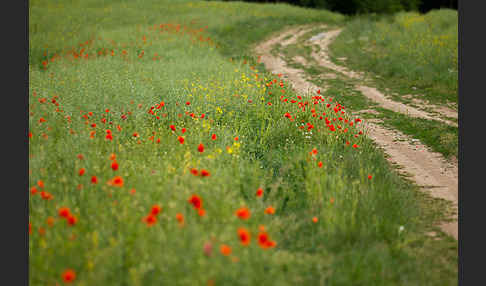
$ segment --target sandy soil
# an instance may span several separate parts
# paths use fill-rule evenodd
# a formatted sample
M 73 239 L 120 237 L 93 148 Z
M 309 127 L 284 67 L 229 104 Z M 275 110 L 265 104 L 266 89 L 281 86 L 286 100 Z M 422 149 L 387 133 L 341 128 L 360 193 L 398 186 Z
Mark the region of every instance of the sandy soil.
M 451 201 L 457 210 L 458 202 L 458 175 L 457 162 L 448 162 L 440 154 L 431 151 L 417 140 L 409 137 L 395 130 L 385 128 L 378 124 L 368 121 L 364 122 L 367 135 L 390 156 L 388 160 L 402 167 L 400 172 L 406 172 L 423 191 L 429 193 L 431 196 Z M 283 46 L 294 43 L 299 36 L 310 30 L 310 26 L 293 27 L 274 36 L 255 47 L 255 52 L 261 56 L 260 60 L 270 72 L 277 74 L 281 73 L 292 85 L 297 92 L 303 95 L 307 95 L 320 89 L 325 90 L 325 86 L 317 86 L 309 82 L 303 70 L 288 67 L 283 56 L 273 56 L 270 51 L 274 45 L 278 43 Z M 454 122 L 444 120 L 437 116 L 445 115 L 457 118 L 457 112 L 443 107 L 428 105 L 426 107 L 436 112 L 431 113 L 391 100 L 375 88 L 356 84 L 355 88 L 372 100 L 378 102 L 382 107 L 414 117 L 438 120 L 453 125 L 458 125 Z M 342 30 L 338 29 L 319 34 L 311 38 L 306 44 L 319 45 L 321 49 L 314 49 L 311 55 L 318 64 L 344 75 L 352 79 L 363 79 L 363 74 L 352 71 L 345 67 L 337 65 L 330 60 L 328 52 L 328 46 Z M 440 226 L 442 230 L 456 239 L 458 238 L 457 212 L 454 221 Z M 289 35 L 293 36 L 283 41 L 281 40 Z M 396 140 L 399 138 L 407 140 Z

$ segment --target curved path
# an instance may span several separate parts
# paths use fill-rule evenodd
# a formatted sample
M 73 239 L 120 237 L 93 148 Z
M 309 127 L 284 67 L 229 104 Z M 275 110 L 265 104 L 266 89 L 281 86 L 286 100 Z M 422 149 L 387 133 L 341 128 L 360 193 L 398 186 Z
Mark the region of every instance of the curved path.
M 458 205 L 458 172 L 457 163 L 447 162 L 439 153 L 433 152 L 419 142 L 397 131 L 383 127 L 370 121 L 365 122 L 367 135 L 390 156 L 388 160 L 402 167 L 401 171 L 411 175 L 411 179 L 425 192 L 429 193 L 433 197 L 444 199 L 452 202 L 453 206 L 457 209 Z M 282 55 L 274 56 L 271 52 L 273 46 L 277 44 L 285 46 L 295 42 L 301 36 L 315 27 L 307 25 L 285 30 L 277 35 L 272 37 L 255 47 L 255 51 L 259 56 L 259 60 L 265 65 L 266 69 L 276 74 L 280 74 L 291 83 L 294 90 L 303 96 L 320 89 L 325 91 L 326 86 L 317 86 L 309 81 L 304 71 L 296 68 L 288 67 Z M 319 45 L 319 49 L 313 49 L 311 56 L 318 64 L 352 79 L 363 79 L 362 74 L 350 70 L 345 67 L 334 64 L 328 54 L 328 46 L 342 30 L 337 29 L 316 35 L 307 41 L 306 45 Z M 375 88 L 362 85 L 355 85 L 356 90 L 385 108 L 414 117 L 437 120 L 452 125 L 457 125 L 456 123 L 441 119 L 435 115 L 389 99 Z M 458 240 L 457 212 L 453 222 L 441 224 L 441 230 Z M 438 114 L 446 115 L 441 111 L 446 110 L 448 117 L 457 117 L 457 112 L 434 106 L 427 106 L 433 110 L 437 110 Z M 310 64 L 302 57 L 296 57 L 305 67 Z M 397 141 L 397 138 L 410 139 Z
M 359 84 L 355 85 L 355 89 L 360 91 L 365 96 L 375 102 L 384 108 L 396 112 L 405 114 L 411 117 L 417 117 L 432 120 L 436 120 L 457 127 L 457 123 L 440 118 L 427 112 L 390 99 L 375 88 Z M 310 41 L 320 46 L 319 52 L 313 52 L 312 56 L 318 63 L 320 65 L 332 70 L 340 73 L 350 78 L 355 79 L 362 80 L 363 78 L 362 74 L 351 71 L 344 67 L 334 64 L 329 58 L 329 51 L 328 47 L 333 40 L 338 36 L 342 29 L 338 29 L 327 32 L 320 33 Z M 437 113 L 445 116 L 457 118 L 457 112 L 444 107 L 437 106 L 430 104 L 426 104 L 428 108 L 433 110 Z

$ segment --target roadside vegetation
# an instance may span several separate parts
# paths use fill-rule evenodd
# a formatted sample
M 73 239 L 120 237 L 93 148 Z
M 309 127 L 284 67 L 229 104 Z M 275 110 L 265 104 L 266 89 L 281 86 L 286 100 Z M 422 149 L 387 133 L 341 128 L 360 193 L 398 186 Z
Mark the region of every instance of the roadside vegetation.
M 447 236 L 437 241 L 424 233 L 435 229 L 431 223 L 447 218 L 441 200 L 426 201 L 415 186 L 395 172 L 383 155 L 362 132 L 362 119 L 340 104 L 339 98 L 316 91 L 306 97 L 298 97 L 280 76 L 267 73 L 251 54 L 250 47 L 286 25 L 316 22 L 334 24 L 344 23 L 344 16 L 327 11 L 299 8 L 284 4 L 268 5 L 198 1 L 56 1 L 38 0 L 29 2 L 29 269 L 29 285 L 297 285 L 455 285 L 457 280 L 457 242 Z
M 442 104 L 457 109 L 458 97 L 458 20 L 457 11 L 448 9 L 432 10 L 426 14 L 421 14 L 414 12 L 402 12 L 389 16 L 382 16 L 378 18 L 371 16 L 353 17 L 345 26 L 345 28 L 330 47 L 334 61 L 343 63 L 352 69 L 369 73 L 379 88 L 386 87 L 399 94 L 393 98 L 400 100 L 405 94 L 412 94 L 436 104 Z M 344 62 L 338 58 L 345 58 Z
M 446 44 L 436 46 L 431 39 L 438 38 L 419 29 L 403 31 L 403 36 L 389 32 L 395 25 L 384 18 L 374 19 L 370 16 L 357 18 L 348 22 L 342 31 L 330 46 L 330 58 L 338 64 L 364 73 L 366 84 L 374 86 L 395 100 L 426 110 L 425 102 L 447 106 L 453 109 L 457 109 L 457 65 L 454 72 L 442 72 L 447 61 L 457 64 L 457 46 L 452 47 L 457 35 L 452 33 L 454 24 L 453 16 L 455 12 L 457 30 L 457 12 L 450 10 L 432 11 L 415 21 L 421 22 L 427 19 L 428 26 L 435 27 L 436 33 L 442 26 L 442 34 L 447 33 L 450 37 L 441 36 L 445 39 L 449 39 Z M 448 159 L 456 160 L 458 153 L 458 128 L 439 121 L 414 118 L 381 108 L 375 103 L 365 98 L 353 85 L 364 83 L 359 80 L 349 78 L 341 74 L 319 65 L 310 55 L 313 50 L 320 49 L 317 45 L 312 46 L 310 39 L 320 33 L 336 29 L 337 25 L 330 25 L 318 29 L 314 29 L 300 36 L 296 42 L 285 47 L 275 46 L 273 53 L 283 55 L 290 66 L 304 70 L 312 82 L 319 86 L 327 86 L 326 95 L 333 96 L 345 106 L 356 112 L 363 110 L 374 110 L 361 115 L 365 118 L 377 118 L 382 120 L 384 125 L 398 130 L 419 140 Z M 389 39 L 386 46 L 382 46 L 379 53 L 366 48 L 376 38 L 385 38 Z M 401 19 L 414 19 L 419 16 L 415 13 L 404 13 L 394 17 Z M 410 39 L 422 37 L 421 44 L 407 43 L 405 36 Z M 303 56 L 305 64 L 295 61 L 296 56 Z M 457 123 L 457 118 L 443 117 Z M 401 52 L 393 48 L 402 45 Z M 423 53 L 418 52 L 419 47 L 425 49 Z M 378 32 L 376 26 L 380 26 L 382 30 Z M 420 103 L 415 103 L 413 99 L 419 99 Z M 411 24 L 416 20 L 409 20 Z M 407 49 L 402 48 L 407 45 Z

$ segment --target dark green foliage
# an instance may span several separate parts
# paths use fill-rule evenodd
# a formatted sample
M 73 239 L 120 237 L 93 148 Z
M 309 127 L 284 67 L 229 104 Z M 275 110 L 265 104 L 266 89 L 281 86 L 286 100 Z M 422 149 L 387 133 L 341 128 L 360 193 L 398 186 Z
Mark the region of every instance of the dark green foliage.
M 291 4 L 306 7 L 327 9 L 349 15 L 352 14 L 373 13 L 386 14 L 406 10 L 404 11 L 418 10 L 421 4 L 422 0 L 246 0 L 246 2 L 273 3 L 285 2 Z
M 425 13 L 431 10 L 436 9 L 445 8 L 454 9 L 458 10 L 458 0 L 422 0 L 420 5 L 419 6 L 419 10 L 421 13 Z

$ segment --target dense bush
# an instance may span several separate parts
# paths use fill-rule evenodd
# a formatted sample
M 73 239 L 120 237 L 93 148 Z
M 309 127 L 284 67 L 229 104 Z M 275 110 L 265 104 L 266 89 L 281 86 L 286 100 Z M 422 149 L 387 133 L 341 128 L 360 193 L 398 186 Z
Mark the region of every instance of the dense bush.
M 423 13 L 425 13 L 431 10 L 436 9 L 443 8 L 458 9 L 458 0 L 422 0 L 420 5 L 419 6 L 419 11 Z
M 283 2 L 295 5 L 306 7 L 327 9 L 345 14 L 379 13 L 392 13 L 405 10 L 406 11 L 416 11 L 418 10 L 424 13 L 432 9 L 445 8 L 450 8 L 457 9 L 457 0 L 242 0 L 248 2 L 273 3 Z M 225 1 L 232 1 L 230 0 L 222 0 Z
M 327 8 L 331 10 L 340 12 L 345 14 L 368 13 L 372 12 L 375 13 L 392 13 L 397 12 L 403 10 L 414 10 L 418 9 L 419 1 L 421 0 L 325 0 L 327 4 Z

